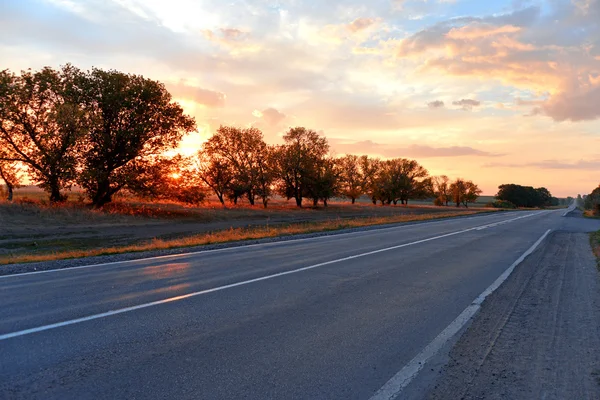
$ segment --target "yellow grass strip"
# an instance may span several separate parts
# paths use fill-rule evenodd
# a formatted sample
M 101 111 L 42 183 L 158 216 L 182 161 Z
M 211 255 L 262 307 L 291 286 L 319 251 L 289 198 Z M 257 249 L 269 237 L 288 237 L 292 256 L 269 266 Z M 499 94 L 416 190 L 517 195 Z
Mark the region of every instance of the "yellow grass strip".
M 416 215 L 403 215 L 380 217 L 341 219 L 304 223 L 297 223 L 285 225 L 268 226 L 257 226 L 246 228 L 234 228 L 181 238 L 167 240 L 157 239 L 138 244 L 115 247 L 78 250 L 68 250 L 42 254 L 29 254 L 0 256 L 0 265 L 48 261 L 106 255 L 180 248 L 203 245 L 277 237 L 307 233 L 330 231 L 367 226 L 391 224 L 403 222 L 422 221 L 470 215 L 491 211 L 478 211 L 436 213 Z

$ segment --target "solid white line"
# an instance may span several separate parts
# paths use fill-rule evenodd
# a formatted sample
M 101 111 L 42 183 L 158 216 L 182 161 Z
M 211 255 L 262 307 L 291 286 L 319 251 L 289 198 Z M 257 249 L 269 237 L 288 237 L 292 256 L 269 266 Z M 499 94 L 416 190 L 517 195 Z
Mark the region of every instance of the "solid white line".
M 333 233 L 324 236 L 284 240 L 273 242 L 234 246 L 218 249 L 204 250 L 159 256 L 95 264 L 66 268 L 27 272 L 15 274 L 4 275 L 0 275 L 0 279 L 12 278 L 22 276 L 42 274 L 57 272 L 62 272 L 99 267 L 155 260 L 174 259 L 193 255 L 214 253 L 272 245 L 321 239 L 324 237 L 338 237 L 352 235 L 366 234 L 372 231 L 378 232 L 409 227 L 444 223 L 455 220 L 463 220 L 497 215 L 494 213 L 488 214 L 484 213 L 471 216 L 463 217 L 459 218 L 455 217 L 445 218 L 437 221 L 421 222 L 414 223 L 408 222 L 393 226 L 377 228 L 364 231 L 339 233 Z
M 483 292 L 453 321 L 430 343 L 372 396 L 369 400 L 391 400 L 397 398 L 408 385 L 424 367 L 428 360 L 438 353 L 451 338 L 458 333 L 479 310 L 484 300 L 499 287 L 510 275 L 518 265 L 538 247 L 552 230 L 548 230 L 499 277 Z
M 283 276 L 297 273 L 341 262 L 355 259 L 402 248 L 432 241 L 457 235 L 475 230 L 480 227 L 474 227 L 467 229 L 403 244 L 385 248 L 320 263 L 305 267 L 252 279 L 183 295 L 138 305 L 109 311 L 88 316 L 23 330 L 0 335 L 0 341 L 39 332 L 80 323 L 88 321 L 125 313 L 150 307 L 173 302 L 228 289 L 249 284 L 272 279 Z M 513 221 L 537 215 L 537 213 L 523 216 L 509 220 Z

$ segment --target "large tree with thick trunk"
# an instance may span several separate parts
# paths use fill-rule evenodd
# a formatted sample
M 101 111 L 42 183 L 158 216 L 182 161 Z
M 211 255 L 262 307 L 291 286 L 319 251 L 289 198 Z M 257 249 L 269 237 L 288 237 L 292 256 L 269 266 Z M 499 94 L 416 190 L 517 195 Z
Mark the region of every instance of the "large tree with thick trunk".
M 3 161 L 20 163 L 26 166 L 28 174 L 35 183 L 50 194 L 50 202 L 59 202 L 67 199 L 62 190 L 71 186 L 75 179 L 78 160 L 77 148 L 86 132 L 88 120 L 77 103 L 78 97 L 74 87 L 74 81 L 79 72 L 76 68 L 68 65 L 56 70 L 47 67 L 38 72 L 24 71 L 17 75 L 6 70 L 0 72 L 0 157 Z
M 86 138 L 82 169 L 78 179 L 79 183 L 87 192 L 95 207 L 99 207 L 111 201 L 115 193 L 128 186 L 135 178 L 140 176 L 139 168 L 143 167 L 143 162 L 176 147 L 184 135 L 195 130 L 195 120 L 185 115 L 180 105 L 172 101 L 172 97 L 163 84 L 137 75 L 127 74 L 112 70 L 94 69 L 78 76 L 77 85 L 80 91 L 82 107 L 90 121 L 89 132 Z
M 281 195 L 289 199 L 294 198 L 298 207 L 301 207 L 303 198 L 306 194 L 309 185 L 316 175 L 318 167 L 322 164 L 329 150 L 329 146 L 326 138 L 319 136 L 317 132 L 303 127 L 298 127 L 294 128 L 290 128 L 284 136 L 285 144 L 279 147 L 274 155 L 277 174 L 280 182 L 278 190 Z

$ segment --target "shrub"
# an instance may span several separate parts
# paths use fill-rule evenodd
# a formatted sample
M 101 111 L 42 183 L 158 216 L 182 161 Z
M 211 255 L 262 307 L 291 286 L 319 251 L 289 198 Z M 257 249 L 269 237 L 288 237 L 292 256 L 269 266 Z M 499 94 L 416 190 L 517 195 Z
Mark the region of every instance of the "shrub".
M 509 201 L 505 200 L 497 200 L 488 204 L 485 206 L 494 208 L 511 209 L 517 209 L 516 205 Z
M 443 200 L 439 197 L 438 197 L 436 198 L 435 198 L 434 202 L 433 202 L 435 206 L 444 206 L 445 204 Z

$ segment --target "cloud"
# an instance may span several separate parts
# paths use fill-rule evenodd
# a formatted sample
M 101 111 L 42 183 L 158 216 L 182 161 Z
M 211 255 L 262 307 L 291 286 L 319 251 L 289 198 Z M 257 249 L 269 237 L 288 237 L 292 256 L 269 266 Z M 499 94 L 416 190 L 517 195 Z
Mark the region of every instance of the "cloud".
M 470 111 L 475 107 L 481 106 L 481 102 L 473 99 L 461 99 L 463 100 L 455 101 L 451 104 L 461 107 L 462 109 L 466 111 Z
M 264 121 L 267 125 L 271 127 L 280 125 L 282 122 L 286 120 L 287 116 L 285 114 L 280 112 L 274 108 L 268 108 L 262 111 L 255 110 L 253 113 L 254 116 Z
M 466 146 L 432 147 L 433 146 L 415 144 L 405 147 L 398 147 L 388 144 L 381 144 L 369 140 L 354 142 L 350 142 L 338 139 L 331 139 L 330 142 L 333 148 L 342 153 L 349 154 L 365 154 L 376 155 L 388 158 L 404 157 L 407 158 L 437 158 L 456 157 L 473 156 L 494 157 L 503 156 L 500 154 L 496 154 L 476 149 Z
M 210 108 L 224 107 L 226 102 L 226 95 L 223 93 L 198 87 L 190 86 L 182 82 L 179 83 L 166 85 L 175 97 L 180 97 L 192 101 Z
M 430 109 L 432 109 L 443 108 L 445 105 L 444 101 L 436 100 L 428 103 L 427 104 Z
M 401 60 L 411 60 L 422 65 L 418 72 L 425 76 L 438 71 L 450 76 L 487 80 L 491 77 L 497 81 L 524 90 L 547 94 L 545 101 L 530 114 L 544 114 L 557 121 L 580 121 L 593 120 L 600 117 L 600 107 L 594 107 L 600 100 L 600 65 L 597 58 L 600 54 L 600 26 L 597 22 L 600 18 L 600 1 L 596 0 L 553 1 L 544 13 L 536 6 L 513 12 L 482 17 L 462 17 L 449 19 L 424 28 L 399 42 L 396 55 Z M 466 105 L 469 110 L 474 105 Z
M 374 24 L 375 24 L 377 20 L 373 18 L 357 18 L 351 23 L 346 27 L 352 32 L 357 32 L 368 28 Z
M 600 85 L 589 90 L 585 90 L 581 93 L 560 93 L 554 96 L 537 109 L 544 112 L 556 121 L 582 121 L 594 119 L 600 117 Z
M 591 160 L 581 160 L 570 162 L 555 160 L 545 160 L 537 162 L 518 164 L 492 163 L 486 164 L 483 167 L 490 168 L 519 168 L 524 169 L 531 168 L 557 170 L 583 170 L 596 171 L 600 170 L 600 159 L 593 159 Z

